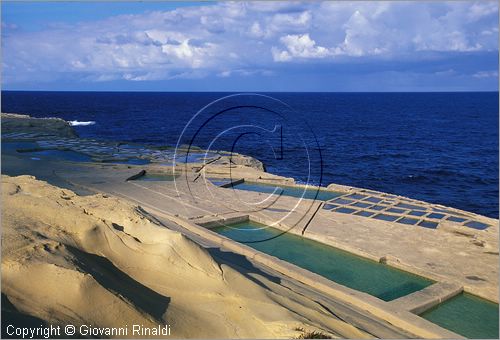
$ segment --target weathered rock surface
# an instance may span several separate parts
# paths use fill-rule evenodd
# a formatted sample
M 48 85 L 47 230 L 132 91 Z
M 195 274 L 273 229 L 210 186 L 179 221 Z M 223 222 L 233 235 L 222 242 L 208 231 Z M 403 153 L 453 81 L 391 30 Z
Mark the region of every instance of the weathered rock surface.
M 77 134 L 68 122 L 59 118 L 34 118 L 27 115 L 8 113 L 1 113 L 1 121 L 2 125 L 1 128 L 2 134 L 21 132 L 47 134 L 62 137 L 72 138 L 77 137 Z

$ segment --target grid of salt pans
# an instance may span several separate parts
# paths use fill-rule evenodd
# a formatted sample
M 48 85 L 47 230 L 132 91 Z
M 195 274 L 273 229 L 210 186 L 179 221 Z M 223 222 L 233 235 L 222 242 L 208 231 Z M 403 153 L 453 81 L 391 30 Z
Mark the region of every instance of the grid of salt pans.
M 109 142 L 92 139 L 74 138 L 56 138 L 52 135 L 37 133 L 10 133 L 2 135 L 2 139 L 23 140 L 28 140 L 45 138 L 36 142 L 41 149 L 46 150 L 69 150 L 82 153 L 88 155 L 97 159 L 102 158 L 111 159 L 128 159 L 132 158 L 149 160 L 153 162 L 170 165 L 174 159 L 175 151 L 173 148 L 166 149 L 150 148 L 134 144 Z M 193 152 L 189 154 L 196 160 L 203 161 L 204 153 L 197 157 L 198 153 Z M 184 153 L 180 152 L 176 155 L 178 160 L 183 161 Z M 213 159 L 212 155 L 208 155 L 207 160 Z
M 377 192 L 369 190 L 359 190 L 357 192 L 343 195 L 334 199 L 330 200 L 323 205 L 323 209 L 334 212 L 348 214 L 409 225 L 415 225 L 427 228 L 437 228 L 441 221 L 445 221 L 459 224 L 467 227 L 481 230 L 489 227 L 488 224 L 481 222 L 474 218 L 474 214 L 470 214 L 450 208 L 444 207 L 384 193 Z

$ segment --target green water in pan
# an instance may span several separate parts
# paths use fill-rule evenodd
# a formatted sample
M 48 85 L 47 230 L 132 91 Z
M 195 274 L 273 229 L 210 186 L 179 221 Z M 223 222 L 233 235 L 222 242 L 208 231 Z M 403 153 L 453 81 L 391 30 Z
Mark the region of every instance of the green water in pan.
M 468 338 L 479 339 L 498 339 L 499 335 L 499 305 L 467 293 L 463 293 L 443 303 L 442 303 L 430 310 L 423 313 L 421 317 Z
M 249 243 L 248 242 L 264 240 L 278 235 L 283 231 L 252 222 L 245 222 L 223 227 L 218 227 L 212 230 L 235 241 L 244 243 L 253 248 L 291 263 L 315 273 L 340 284 L 372 295 L 386 301 L 390 301 L 422 289 L 432 284 L 431 280 L 361 257 L 321 243 L 288 233 L 266 241 Z
M 342 193 L 320 189 L 319 191 L 315 188 L 308 189 L 304 190 L 304 188 L 287 186 L 274 184 L 266 184 L 250 182 L 242 182 L 244 183 L 233 185 L 234 189 L 245 190 L 266 193 L 270 194 L 274 192 L 275 194 L 279 195 L 295 197 L 299 198 L 302 197 L 306 199 L 315 199 L 325 201 L 338 197 L 342 195 Z

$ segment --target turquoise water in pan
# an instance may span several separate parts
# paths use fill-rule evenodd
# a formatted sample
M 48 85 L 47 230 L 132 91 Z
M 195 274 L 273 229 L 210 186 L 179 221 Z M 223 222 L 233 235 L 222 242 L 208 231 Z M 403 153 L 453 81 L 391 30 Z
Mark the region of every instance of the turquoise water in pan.
M 443 327 L 469 338 L 498 339 L 499 335 L 499 305 L 469 294 L 463 293 L 437 306 L 421 315 L 424 318 Z
M 217 227 L 212 230 L 229 238 L 243 243 L 274 238 L 266 241 L 251 243 L 246 243 L 248 246 L 296 265 L 343 285 L 372 295 L 386 301 L 390 301 L 422 289 L 432 284 L 433 281 L 399 270 L 377 262 L 363 258 L 324 244 L 288 233 L 275 237 L 280 234 L 280 230 L 252 222 L 245 222 L 224 227 Z
M 343 194 L 337 192 L 324 190 L 310 189 L 306 189 L 287 186 L 278 185 L 274 184 L 265 184 L 249 182 L 245 182 L 232 186 L 236 189 L 252 191 L 271 194 L 271 193 L 275 192 L 275 194 L 300 198 L 301 197 L 308 199 L 315 199 L 324 201 L 332 199 L 340 196 Z

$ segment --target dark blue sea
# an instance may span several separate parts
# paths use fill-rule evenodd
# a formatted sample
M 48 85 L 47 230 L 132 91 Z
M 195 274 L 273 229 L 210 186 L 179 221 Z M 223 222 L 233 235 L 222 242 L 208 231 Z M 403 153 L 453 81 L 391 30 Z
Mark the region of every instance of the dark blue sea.
M 222 93 L 20 92 L 3 91 L 2 96 L 2 112 L 24 113 L 37 117 L 60 117 L 68 121 L 92 122 L 96 124 L 75 127 L 81 137 L 86 137 L 160 145 L 184 144 L 220 150 L 230 150 L 251 155 L 263 161 L 268 171 L 295 178 L 300 181 L 326 185 L 332 182 L 388 192 L 471 211 L 498 218 L 499 160 L 499 112 L 497 92 L 483 93 L 267 93 L 271 98 L 260 96 L 236 96 L 213 103 L 199 113 L 203 107 L 228 94 Z

